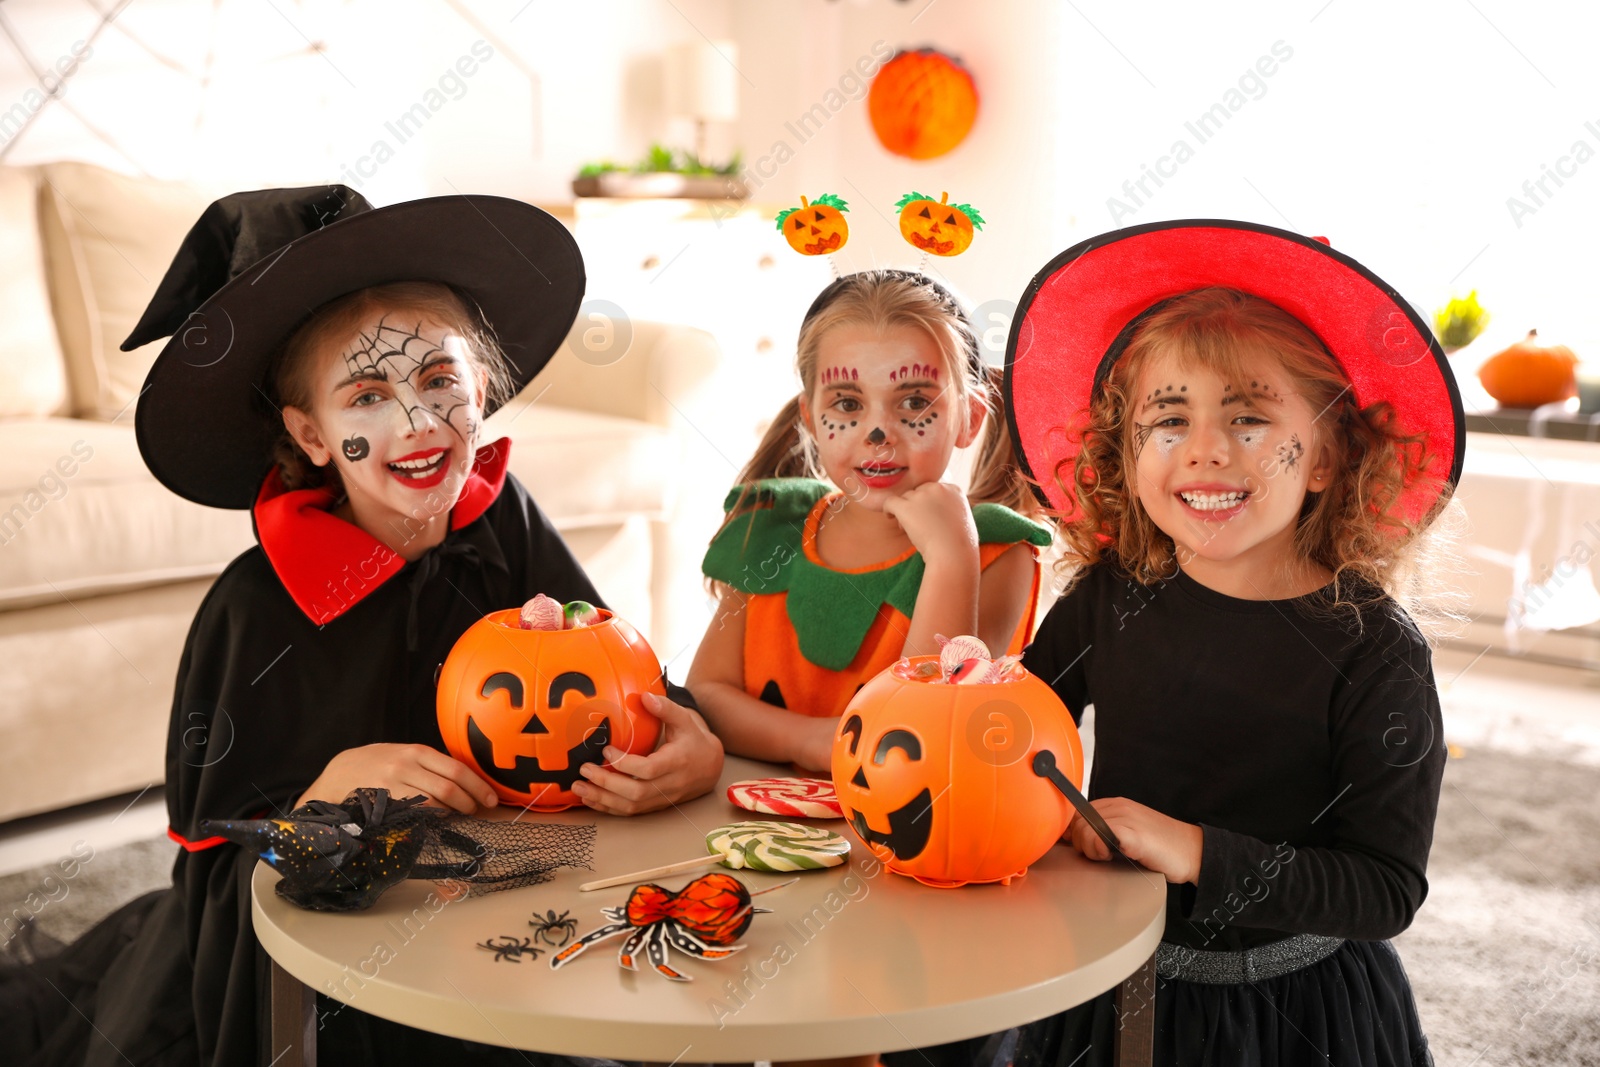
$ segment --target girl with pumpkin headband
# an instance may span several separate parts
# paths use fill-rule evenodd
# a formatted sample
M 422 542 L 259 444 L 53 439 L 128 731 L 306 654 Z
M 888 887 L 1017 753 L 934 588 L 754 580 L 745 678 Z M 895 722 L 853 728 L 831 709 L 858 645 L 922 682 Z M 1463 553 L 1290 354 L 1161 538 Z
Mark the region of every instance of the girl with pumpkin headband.
M 1442 352 L 1421 317 L 1383 281 L 1321 240 L 1247 223 L 1200 220 L 1138 226 L 1095 237 L 1058 256 L 1031 283 L 1014 322 L 1008 353 L 1008 416 L 1017 450 L 1066 539 L 1065 592 L 1045 618 L 1023 664 L 1053 687 L 1076 719 L 1093 703 L 1096 741 L 1089 797 L 1130 858 L 1169 882 L 1165 930 L 1154 965 L 1154 1010 L 1155 1064 L 1431 1064 L 1406 973 L 1388 940 L 1407 928 L 1427 893 L 1425 873 L 1446 753 L 1428 642 L 1396 597 L 1420 587 L 1419 561 L 1438 545 L 1429 527 L 1444 510 L 1461 468 L 1464 434 L 1459 396 Z M 1022 1030 L 1014 1062 L 1022 1067 L 1110 1064 L 1118 1020 L 1111 993 Z M 1092 860 L 1120 862 L 1080 818 L 1068 830 L 1072 846 Z
M 497 803 L 491 786 L 443 751 L 435 705 L 434 674 L 459 636 L 485 613 L 543 593 L 563 601 L 601 599 L 560 536 L 507 467 L 510 441 L 482 442 L 483 418 L 527 384 L 561 346 L 584 292 L 584 270 L 577 246 L 561 223 L 525 203 L 489 196 L 444 196 L 376 209 L 343 185 L 240 193 L 213 203 L 190 232 L 125 349 L 172 334 L 150 371 L 136 414 L 136 438 L 150 471 L 178 495 L 211 506 L 252 510 L 258 542 L 220 575 L 197 612 L 179 667 L 168 746 L 167 802 L 178 853 L 172 888 L 134 901 L 59 955 L 0 985 L 0 1008 L 9 1024 L 3 1062 L 266 1063 L 265 960 L 249 921 L 253 854 L 200 830 L 202 820 L 248 820 L 317 800 L 337 804 L 358 787 L 382 787 L 398 798 L 419 794 L 464 813 Z M 650 756 L 630 756 L 573 788 L 595 809 L 641 811 L 704 793 L 719 777 L 723 753 L 681 689 L 669 688 L 674 699 L 645 698 L 665 726 L 665 742 Z M 528 1062 L 527 1055 L 429 1034 L 324 1001 L 318 1046 L 329 1063 Z
M 968 317 L 950 292 L 924 275 L 899 269 L 849 274 L 826 287 L 809 308 L 800 331 L 797 360 L 803 390 L 784 407 L 726 499 L 727 519 L 704 557 L 704 571 L 719 595 L 719 605 L 686 680 L 728 751 L 819 771 L 829 768 L 836 720 L 860 685 L 903 655 L 936 653 L 936 635 L 979 634 L 993 649 L 1019 652 L 1031 632 L 1039 579 L 1036 549 L 1051 544 L 1048 528 L 1022 514 L 1036 509 L 997 418 L 983 426 L 998 393 L 998 375 L 985 367 Z M 980 439 L 969 492 L 942 480 L 954 450 Z

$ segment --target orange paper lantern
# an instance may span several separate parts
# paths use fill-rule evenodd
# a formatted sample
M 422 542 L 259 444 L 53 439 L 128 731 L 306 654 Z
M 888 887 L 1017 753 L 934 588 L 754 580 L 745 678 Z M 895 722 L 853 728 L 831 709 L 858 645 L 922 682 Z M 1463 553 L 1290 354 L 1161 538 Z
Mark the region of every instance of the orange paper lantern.
M 974 124 L 978 107 L 978 95 L 973 77 L 957 59 L 930 48 L 896 54 L 875 76 L 868 97 L 869 116 L 876 136 L 889 152 L 915 159 L 932 159 L 949 152 L 964 140 Z
M 440 731 L 450 755 L 478 772 L 504 801 L 543 811 L 559 811 L 582 803 L 571 790 L 584 763 L 604 763 L 603 749 L 609 745 L 629 753 L 650 753 L 660 733 L 660 722 L 642 706 L 643 692 L 666 696 L 659 664 L 648 644 L 628 623 L 601 609 L 598 624 L 556 631 L 522 629 L 518 609 L 491 612 L 461 635 L 441 668 L 436 694 Z
M 1023 874 L 1063 835 L 1073 811 L 1059 790 L 1032 770 L 1033 757 L 1042 750 L 1052 751 L 1063 774 L 1081 787 L 1084 762 L 1078 732 L 1067 710 L 1047 684 L 1031 674 L 1003 683 L 960 685 L 937 683 L 915 676 L 920 664 L 939 661 L 937 657 L 914 657 L 880 673 L 860 690 L 842 715 L 832 754 L 833 781 L 847 822 L 871 852 L 891 870 L 935 887 L 987 882 L 1007 883 Z

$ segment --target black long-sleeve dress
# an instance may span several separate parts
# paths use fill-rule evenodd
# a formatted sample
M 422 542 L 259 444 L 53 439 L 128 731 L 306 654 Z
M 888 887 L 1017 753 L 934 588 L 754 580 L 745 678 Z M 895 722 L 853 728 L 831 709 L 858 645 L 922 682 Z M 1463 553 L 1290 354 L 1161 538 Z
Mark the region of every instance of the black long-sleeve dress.
M 230 564 L 208 593 L 192 625 L 180 664 L 168 743 L 166 793 L 172 835 L 179 843 L 172 887 L 130 903 L 56 957 L 0 981 L 1 1063 L 203 1065 L 229 1067 L 266 1062 L 266 958 L 253 935 L 249 891 L 255 856 L 200 832 L 200 820 L 249 818 L 288 809 L 337 752 L 377 742 L 423 743 L 442 749 L 434 699 L 434 674 L 459 636 L 488 611 L 517 605 L 539 591 L 563 601 L 601 599 L 563 540 L 518 481 L 504 472 L 507 443 L 480 450 L 478 467 L 451 514 L 451 529 L 442 543 L 408 564 L 326 510 L 332 499 L 265 492 L 255 511 L 258 544 Z M 540 1060 L 402 1028 L 325 1000 L 319 1044 L 324 1062 L 442 1063 Z
M 1023 663 L 1052 686 L 1077 718 L 1091 702 L 1095 708 L 1095 750 L 1089 797 L 1125 797 L 1204 829 L 1203 857 L 1197 884 L 1170 885 L 1164 942 L 1206 951 L 1237 951 L 1305 933 L 1348 939 L 1330 957 L 1284 976 L 1251 983 L 1214 985 L 1157 977 L 1156 1064 L 1431 1064 L 1406 975 L 1388 939 L 1406 929 L 1427 894 L 1426 869 L 1446 754 L 1429 649 L 1404 610 L 1387 597 L 1373 600 L 1355 617 L 1329 612 L 1326 592 L 1284 601 L 1244 601 L 1210 590 L 1179 570 L 1172 580 L 1146 588 L 1103 564 L 1091 569 L 1046 617 Z M 1116 1020 L 1110 994 L 1023 1031 L 1017 1063 L 1108 1063 Z

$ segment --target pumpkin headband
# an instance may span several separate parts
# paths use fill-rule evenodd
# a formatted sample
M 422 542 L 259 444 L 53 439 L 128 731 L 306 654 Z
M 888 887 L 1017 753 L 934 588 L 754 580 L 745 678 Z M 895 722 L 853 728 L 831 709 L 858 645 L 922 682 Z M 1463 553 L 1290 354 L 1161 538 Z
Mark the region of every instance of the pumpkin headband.
M 345 294 L 385 283 L 424 280 L 450 285 L 478 309 L 508 357 L 514 388 L 519 391 L 554 355 L 574 320 L 586 284 L 582 259 L 573 237 L 560 222 L 533 206 L 502 197 L 467 195 L 427 198 L 375 209 L 359 194 L 341 185 L 238 192 L 212 203 L 188 233 L 136 328 L 121 346 L 125 351 L 171 334 L 149 371 L 136 410 L 136 436 L 142 456 L 156 478 L 181 496 L 205 505 L 241 510 L 253 506 L 283 427 L 269 378 L 285 341 L 317 308 Z
M 1325 240 L 1257 224 L 1226 220 L 1183 220 L 1130 227 L 1093 237 L 1061 253 L 1033 278 L 1018 304 L 1007 346 L 1004 394 L 1007 417 L 1016 456 L 1045 506 L 1067 514 L 1076 507 L 1055 473 L 1074 459 L 1080 445 L 1073 428 L 1145 317 L 1167 299 L 1202 288 L 1228 287 L 1265 299 L 1301 321 L 1321 342 L 1349 379 L 1358 408 L 1387 400 L 1405 433 L 1423 433 L 1435 469 L 1449 474 L 1415 480 L 1402 491 L 1401 508 L 1410 520 L 1421 520 L 1453 487 L 1461 474 L 1465 441 L 1464 415 L 1456 381 L 1428 325 L 1397 291 L 1354 259 L 1331 248 Z
M 943 312 L 951 318 L 967 325 L 968 329 L 962 333 L 964 354 L 971 372 L 978 380 L 982 380 L 987 372 L 978 338 L 971 326 L 971 321 L 960 301 L 945 287 L 930 277 L 920 272 L 893 268 L 879 268 L 845 275 L 836 279 L 820 291 L 802 318 L 802 328 L 847 290 L 891 280 L 902 280 L 927 288 L 937 296 Z
M 968 248 L 985 221 L 976 208 L 966 203 L 950 204 L 946 192 L 936 201 L 923 193 L 912 191 L 902 196 L 893 206 L 899 212 L 898 225 L 902 238 L 924 253 L 945 257 L 960 255 Z M 849 210 L 847 202 L 836 194 L 824 193 L 812 201 L 801 195 L 801 207 L 784 209 L 775 218 L 776 226 L 793 250 L 803 255 L 827 255 L 837 252 L 849 241 L 849 227 L 845 215 Z

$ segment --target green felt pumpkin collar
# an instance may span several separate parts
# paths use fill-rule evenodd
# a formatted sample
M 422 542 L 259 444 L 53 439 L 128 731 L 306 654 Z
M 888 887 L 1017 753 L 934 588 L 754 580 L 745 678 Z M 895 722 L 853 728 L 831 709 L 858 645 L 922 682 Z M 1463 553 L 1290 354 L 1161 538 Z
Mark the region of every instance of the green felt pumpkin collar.
M 724 503 L 725 512 L 741 507 L 716 536 L 704 557 L 703 573 L 749 595 L 787 592 L 787 612 L 805 659 L 824 669 L 843 670 L 854 660 L 881 606 L 886 603 L 908 618 L 912 615 L 926 565 L 919 552 L 886 567 L 860 572 L 841 572 L 812 562 L 804 553 L 803 538 L 809 516 L 818 502 L 835 491 L 829 484 L 809 478 L 766 479 L 749 488 L 735 486 Z M 1026 542 L 1044 548 L 1052 542 L 1049 528 L 998 504 L 980 503 L 971 508 L 981 544 Z

